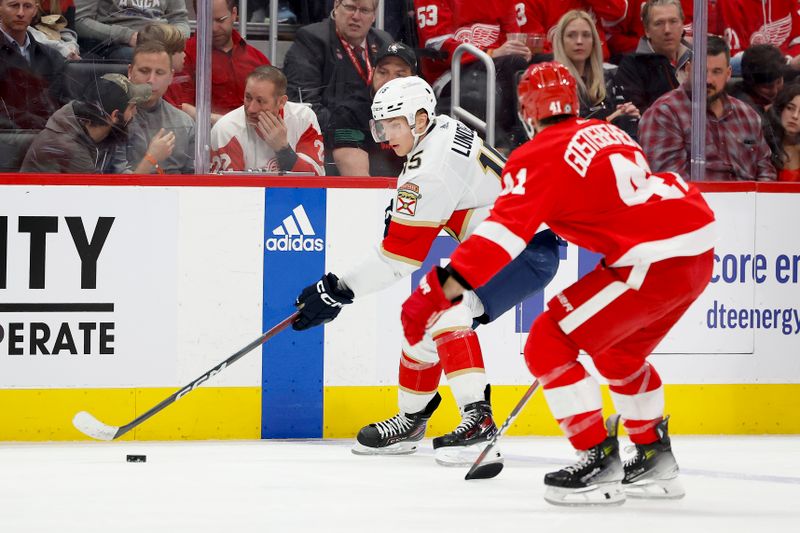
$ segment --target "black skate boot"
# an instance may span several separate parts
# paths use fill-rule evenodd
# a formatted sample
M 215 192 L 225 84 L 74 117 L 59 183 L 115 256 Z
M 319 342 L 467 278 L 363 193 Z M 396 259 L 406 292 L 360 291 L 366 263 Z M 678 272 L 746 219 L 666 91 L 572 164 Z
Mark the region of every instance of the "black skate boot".
M 601 443 L 585 451 L 580 452 L 581 458 L 577 463 L 558 471 L 546 474 L 544 481 L 546 486 L 545 499 L 549 504 L 569 506 L 606 505 L 622 505 L 625 501 L 625 495 L 621 483 L 624 476 L 617 437 L 619 415 L 612 415 L 607 421 L 608 437 Z
M 462 414 L 462 421 L 453 432 L 433 439 L 434 454 L 436 462 L 444 466 L 471 466 L 483 449 L 498 431 L 492 416 L 492 412 L 489 400 L 491 387 L 487 386 L 485 394 L 486 400 L 468 404 L 463 407 Z M 484 462 L 502 462 L 502 456 L 496 447 Z
M 411 414 L 399 413 L 392 418 L 363 427 L 357 435 L 357 441 L 351 450 L 355 455 L 402 455 L 414 453 L 417 449 L 417 444 L 424 438 L 427 422 L 441 402 L 441 397 L 437 391 L 424 410 Z
M 668 433 L 668 416 L 655 427 L 659 439 L 653 443 L 644 445 L 636 444 L 631 448 L 635 449 L 635 455 L 624 462 L 624 474 L 623 487 L 627 496 L 634 498 L 659 499 L 680 499 L 686 494 L 678 477 L 679 468 L 671 449 L 671 443 Z

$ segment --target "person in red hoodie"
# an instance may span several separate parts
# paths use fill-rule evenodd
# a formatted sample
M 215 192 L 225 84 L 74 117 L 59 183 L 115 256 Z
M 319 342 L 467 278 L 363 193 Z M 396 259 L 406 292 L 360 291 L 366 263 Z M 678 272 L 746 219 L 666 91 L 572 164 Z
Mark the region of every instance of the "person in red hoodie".
M 213 0 L 212 13 L 213 20 L 212 39 L 211 123 L 213 124 L 225 114 L 241 106 L 247 77 L 256 67 L 271 64 L 265 55 L 247 43 L 233 27 L 238 18 L 238 0 Z M 197 36 L 193 35 L 186 43 L 184 73 L 176 73 L 176 77 L 184 77 L 186 81 L 181 86 L 180 101 L 172 103 L 179 104 L 183 111 L 196 118 L 196 100 L 195 87 L 197 56 Z
M 586 11 L 594 15 L 596 28 L 602 41 L 604 59 L 609 59 L 609 52 L 606 42 L 604 26 L 616 24 L 624 19 L 629 8 L 629 0 L 563 0 L 557 3 L 550 0 L 517 0 L 514 5 L 521 31 L 528 33 L 540 33 L 546 36 L 544 51 L 549 53 L 552 49 L 552 39 L 557 23 L 564 14 L 571 10 L 579 10 Z

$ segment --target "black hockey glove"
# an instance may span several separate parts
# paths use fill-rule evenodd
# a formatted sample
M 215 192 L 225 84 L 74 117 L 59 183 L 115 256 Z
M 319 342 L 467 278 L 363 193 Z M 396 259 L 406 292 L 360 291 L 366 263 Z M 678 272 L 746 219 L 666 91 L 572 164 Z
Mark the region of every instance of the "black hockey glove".
M 352 291 L 340 285 L 338 277 L 332 273 L 328 273 L 315 283 L 305 288 L 296 299 L 295 304 L 299 311 L 299 315 L 292 325 L 294 330 L 300 331 L 329 322 L 335 319 L 341 311 L 342 306 L 353 302 L 354 295 Z

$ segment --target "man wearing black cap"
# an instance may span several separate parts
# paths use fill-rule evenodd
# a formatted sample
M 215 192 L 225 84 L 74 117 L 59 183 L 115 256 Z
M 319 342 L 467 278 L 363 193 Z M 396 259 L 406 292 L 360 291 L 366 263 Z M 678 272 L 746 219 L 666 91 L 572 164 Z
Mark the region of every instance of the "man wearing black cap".
M 352 98 L 339 104 L 332 115 L 330 123 L 333 143 L 333 158 L 341 175 L 350 176 L 397 176 L 402 169 L 404 158 L 397 157 L 385 143 L 375 143 L 370 132 L 369 123 L 371 116 L 371 100 Z M 404 43 L 396 42 L 384 46 L 379 50 L 371 83 L 370 99 L 384 84 L 393 79 L 417 74 L 417 61 L 414 51 Z
M 127 126 L 135 115 L 137 104 L 145 102 L 150 98 L 152 90 L 148 84 L 134 84 L 121 74 L 107 74 L 88 84 L 81 100 L 75 100 L 65 105 L 51 116 L 44 129 L 37 135 L 25 156 L 20 172 L 55 173 L 106 173 L 131 172 L 124 158 L 119 158 L 127 137 Z M 162 160 L 171 154 L 175 142 L 174 134 L 160 132 L 151 142 L 143 159 L 136 167 L 135 173 L 151 173 Z

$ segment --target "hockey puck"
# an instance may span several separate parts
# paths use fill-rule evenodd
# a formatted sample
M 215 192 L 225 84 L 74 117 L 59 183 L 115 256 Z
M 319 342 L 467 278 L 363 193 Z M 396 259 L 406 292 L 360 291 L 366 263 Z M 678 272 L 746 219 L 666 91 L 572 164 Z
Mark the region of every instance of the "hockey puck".
M 146 462 L 146 455 L 127 455 L 126 457 L 126 461 L 130 463 L 142 463 Z

